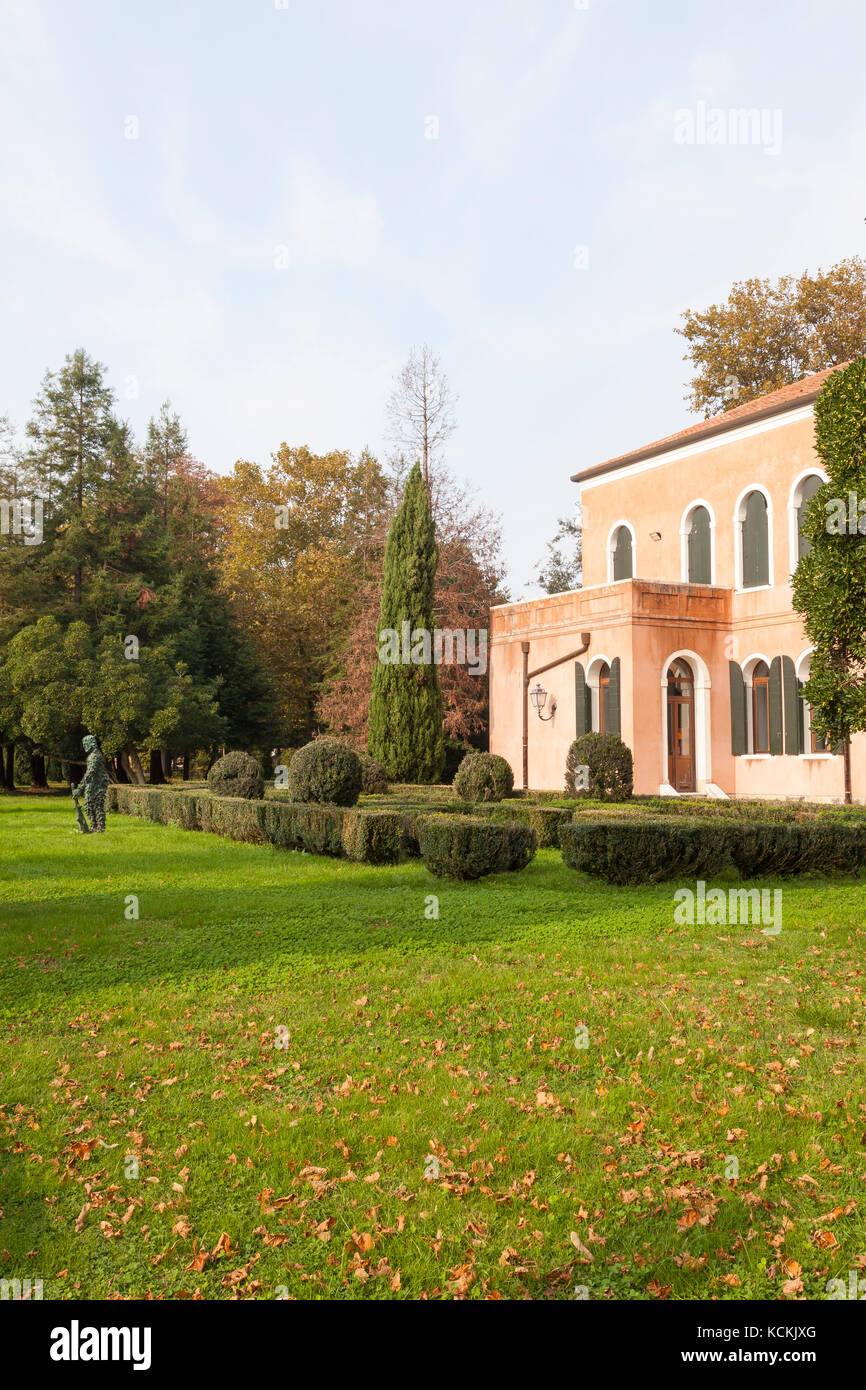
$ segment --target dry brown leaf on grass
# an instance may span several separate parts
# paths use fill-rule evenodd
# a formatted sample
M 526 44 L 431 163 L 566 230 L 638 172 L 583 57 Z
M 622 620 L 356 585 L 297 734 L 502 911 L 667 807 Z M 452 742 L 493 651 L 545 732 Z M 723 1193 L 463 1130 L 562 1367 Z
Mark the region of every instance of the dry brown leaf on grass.
M 594 1258 L 591 1251 L 584 1245 L 576 1231 L 571 1231 L 569 1235 L 570 1241 L 581 1257 L 578 1261 L 580 1263 L 592 1263 Z
M 88 1202 L 84 1204 L 75 1222 L 74 1230 L 76 1234 L 80 1233 L 84 1226 L 87 1216 L 92 1209 L 92 1204 Z

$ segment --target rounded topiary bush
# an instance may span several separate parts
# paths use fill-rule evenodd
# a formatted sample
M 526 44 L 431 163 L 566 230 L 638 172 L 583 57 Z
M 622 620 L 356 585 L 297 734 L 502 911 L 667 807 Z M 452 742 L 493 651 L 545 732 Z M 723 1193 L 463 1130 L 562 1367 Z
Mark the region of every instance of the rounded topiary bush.
M 257 760 L 247 753 L 240 751 L 232 751 L 217 760 L 210 769 L 207 776 L 207 788 L 212 794 L 222 797 L 239 797 L 249 799 L 261 799 L 263 795 L 264 779 L 261 767 Z
M 334 740 L 320 739 L 307 744 L 294 754 L 289 769 L 287 786 L 290 800 L 294 802 L 328 804 L 343 806 L 354 806 L 362 789 L 362 767 L 360 758 L 353 750 Z
M 513 791 L 513 771 L 505 758 L 491 753 L 471 753 L 466 755 L 460 764 L 455 775 L 453 785 L 455 793 L 459 799 L 474 802 L 499 802 Z
M 591 732 L 583 735 L 571 744 L 566 762 L 565 789 L 570 796 L 583 795 L 594 799 L 617 802 L 630 799 L 633 792 L 633 761 L 631 751 L 617 734 Z M 580 768 L 587 770 L 581 777 Z
M 388 790 L 388 781 L 386 771 L 383 765 L 368 754 L 363 752 L 358 754 L 361 766 L 362 784 L 362 792 L 367 795 L 386 794 Z

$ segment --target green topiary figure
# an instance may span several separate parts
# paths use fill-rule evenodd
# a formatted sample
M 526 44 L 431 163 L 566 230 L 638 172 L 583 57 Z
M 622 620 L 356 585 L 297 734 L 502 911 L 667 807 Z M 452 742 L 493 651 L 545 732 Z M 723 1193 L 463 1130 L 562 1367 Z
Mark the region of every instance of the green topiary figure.
M 262 799 L 264 784 L 263 772 L 259 763 L 254 757 L 242 751 L 231 751 L 215 762 L 208 772 L 207 780 L 208 790 L 218 797 L 238 797 L 248 799 Z
M 84 793 L 84 808 L 92 833 L 105 833 L 105 800 L 109 779 L 106 763 L 96 739 L 93 735 L 86 735 L 82 741 L 82 747 L 87 755 L 86 770 L 80 784 L 72 790 L 73 799 Z
M 385 554 L 383 591 L 380 610 L 378 659 L 374 667 L 369 713 L 368 751 L 383 765 L 390 780 L 411 783 L 438 782 L 444 766 L 443 703 L 432 652 L 434 587 L 438 554 L 428 493 L 417 462 L 408 478 L 403 499 L 390 528 Z
M 289 769 L 287 786 L 290 800 L 294 802 L 354 806 L 362 789 L 362 770 L 359 756 L 351 749 L 334 740 L 322 738 L 306 745 L 293 754 Z

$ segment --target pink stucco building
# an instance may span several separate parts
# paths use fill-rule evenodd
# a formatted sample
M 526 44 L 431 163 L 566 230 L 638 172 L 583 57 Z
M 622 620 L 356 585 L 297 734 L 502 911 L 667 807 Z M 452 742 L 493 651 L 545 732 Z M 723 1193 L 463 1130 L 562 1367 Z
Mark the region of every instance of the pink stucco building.
M 490 659 L 491 750 L 508 758 L 518 787 L 523 783 L 523 671 L 547 668 L 536 680 L 548 694 L 540 713 L 528 701 L 527 746 L 528 786 L 538 789 L 562 788 L 567 750 L 575 736 L 590 729 L 618 731 L 634 753 L 635 793 L 841 800 L 844 789 L 843 759 L 815 738 L 799 687 L 808 674 L 810 653 L 801 620 L 792 607 L 790 579 L 804 544 L 799 525 L 801 509 L 825 478 L 814 449 L 813 405 L 829 372 L 824 372 L 574 475 L 582 503 L 584 588 L 492 609 Z M 852 742 L 853 799 L 866 800 L 864 737 Z M 579 656 L 582 634 L 589 634 L 589 648 Z

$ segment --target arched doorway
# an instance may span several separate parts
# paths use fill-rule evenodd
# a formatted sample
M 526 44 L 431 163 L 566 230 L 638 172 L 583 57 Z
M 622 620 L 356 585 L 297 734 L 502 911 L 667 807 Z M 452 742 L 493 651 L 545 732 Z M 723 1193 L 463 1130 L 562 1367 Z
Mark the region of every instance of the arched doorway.
M 692 792 L 696 791 L 695 768 L 695 729 L 694 676 L 689 664 L 681 658 L 676 658 L 669 667 L 667 673 L 667 732 L 668 754 L 668 782 L 678 792 Z

